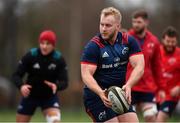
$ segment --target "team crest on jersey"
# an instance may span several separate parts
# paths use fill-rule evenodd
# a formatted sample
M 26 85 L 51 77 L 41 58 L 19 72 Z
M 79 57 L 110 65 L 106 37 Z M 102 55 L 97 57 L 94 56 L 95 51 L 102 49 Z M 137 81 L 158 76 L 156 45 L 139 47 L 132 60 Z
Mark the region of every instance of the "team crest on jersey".
M 154 47 L 154 43 L 150 42 L 152 43 L 148 43 L 147 46 L 149 48 L 153 48 Z
M 104 112 L 100 112 L 98 118 L 100 119 L 98 120 L 102 120 L 106 119 L 106 111 L 102 111 Z
M 168 112 L 169 112 L 169 107 L 165 107 L 163 110 L 163 111 Z
M 40 69 L 40 67 L 39 63 L 35 63 L 33 66 L 34 69 Z
M 124 47 L 122 51 L 123 56 L 124 55 L 128 53 L 129 49 L 128 47 Z
M 56 68 L 56 64 L 52 63 L 48 66 L 49 71 L 50 70 L 54 70 Z
M 173 57 L 169 59 L 168 62 L 171 66 L 172 65 L 176 62 L 176 58 Z

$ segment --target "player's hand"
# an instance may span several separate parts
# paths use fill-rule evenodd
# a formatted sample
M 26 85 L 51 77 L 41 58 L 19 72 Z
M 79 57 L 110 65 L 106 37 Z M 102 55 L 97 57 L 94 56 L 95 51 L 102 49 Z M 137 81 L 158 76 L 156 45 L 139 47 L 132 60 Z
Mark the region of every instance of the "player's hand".
M 28 84 L 25 84 L 21 86 L 20 91 L 23 97 L 28 97 L 30 93 L 30 88 L 31 90 L 32 86 Z
M 164 91 L 162 90 L 161 89 L 158 93 L 158 100 L 160 103 L 164 102 L 165 98 L 165 96 L 166 96 Z
M 107 97 L 107 89 L 103 90 L 102 89 L 102 93 L 101 91 L 99 95 L 105 106 L 111 108 L 112 107 L 112 103 L 111 102 Z
M 122 88 L 125 92 L 126 100 L 127 98 L 128 103 L 131 104 L 131 87 L 129 85 L 125 84 Z
M 178 97 L 180 94 L 180 87 L 178 86 L 177 86 L 173 88 L 172 89 L 170 93 L 172 97 Z
M 56 84 L 53 83 L 49 81 L 45 80 L 44 83 L 50 87 L 52 90 L 54 95 L 56 93 L 57 89 L 57 88 Z

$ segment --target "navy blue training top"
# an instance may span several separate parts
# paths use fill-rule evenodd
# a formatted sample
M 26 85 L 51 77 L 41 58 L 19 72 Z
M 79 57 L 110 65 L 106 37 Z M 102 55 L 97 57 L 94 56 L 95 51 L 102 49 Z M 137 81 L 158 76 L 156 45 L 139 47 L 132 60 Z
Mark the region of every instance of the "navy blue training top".
M 97 68 L 93 76 L 97 82 L 99 86 L 103 89 L 108 88 L 111 86 L 117 86 L 122 87 L 123 84 L 124 86 L 126 75 L 127 66 L 129 59 L 130 56 L 141 52 L 141 50 L 138 44 L 134 38 L 125 33 L 118 32 L 117 38 L 114 44 L 112 45 L 108 42 L 102 39 L 101 35 L 99 34 L 93 37 L 88 43 L 85 47 L 82 56 L 81 60 L 81 64 L 92 64 L 97 65 Z M 87 87 L 85 87 L 85 92 L 86 90 L 90 91 Z

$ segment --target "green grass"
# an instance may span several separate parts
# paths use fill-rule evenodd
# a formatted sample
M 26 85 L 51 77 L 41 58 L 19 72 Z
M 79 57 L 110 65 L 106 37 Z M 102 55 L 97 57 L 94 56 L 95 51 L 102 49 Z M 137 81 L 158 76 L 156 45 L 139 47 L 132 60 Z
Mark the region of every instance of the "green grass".
M 62 122 L 92 122 L 91 120 L 88 116 L 83 109 L 62 109 L 61 114 Z M 0 122 L 14 122 L 15 120 L 16 112 L 13 108 L 12 110 L 8 109 L 0 109 Z M 34 122 L 45 122 L 45 119 L 43 115 L 42 114 L 40 109 L 38 109 L 35 114 L 35 116 L 34 114 L 31 121 Z M 170 122 L 176 122 L 180 121 L 180 117 L 176 115 L 173 115 L 169 121 Z M 140 122 L 143 122 L 143 119 L 141 114 L 139 114 L 138 117 L 140 118 Z
M 173 114 L 171 118 L 167 120 L 169 121 L 167 122 L 180 122 L 180 118 L 177 114 Z M 140 112 L 138 115 L 138 117 L 140 122 L 144 122 L 143 116 Z
M 81 109 L 71 110 L 70 109 L 68 110 L 62 109 L 61 114 L 62 123 L 63 122 L 89 122 L 91 121 L 87 114 Z M 0 122 L 14 122 L 15 120 L 16 115 L 16 111 L 15 110 L 5 109 L 1 109 L 0 112 Z M 43 115 L 42 114 L 40 109 L 37 109 L 35 114 L 33 116 L 31 120 L 33 122 L 45 122 L 45 119 Z

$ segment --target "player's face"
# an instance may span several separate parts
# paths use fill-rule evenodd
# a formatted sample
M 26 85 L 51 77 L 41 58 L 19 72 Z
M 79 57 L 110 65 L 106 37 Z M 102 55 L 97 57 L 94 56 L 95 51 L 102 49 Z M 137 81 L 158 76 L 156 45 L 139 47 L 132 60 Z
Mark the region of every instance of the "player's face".
M 46 41 L 41 41 L 39 45 L 40 45 L 40 49 L 42 54 L 44 55 L 48 55 L 49 54 L 54 50 L 54 46 L 52 44 L 45 40 Z
M 176 47 L 177 43 L 177 38 L 175 37 L 170 37 L 166 35 L 165 35 L 164 39 L 161 41 L 163 41 L 163 45 L 166 52 L 169 53 L 173 53 Z
M 117 38 L 115 37 L 118 31 L 119 31 L 120 25 L 113 15 L 110 15 L 106 16 L 102 15 L 100 19 L 100 25 L 99 29 L 100 27 L 100 32 L 103 39 L 107 41 L 111 41 L 113 38 Z
M 145 20 L 141 17 L 136 17 L 138 18 L 133 18 L 132 21 L 132 26 L 136 34 L 142 34 L 145 30 L 148 24 L 147 20 Z

